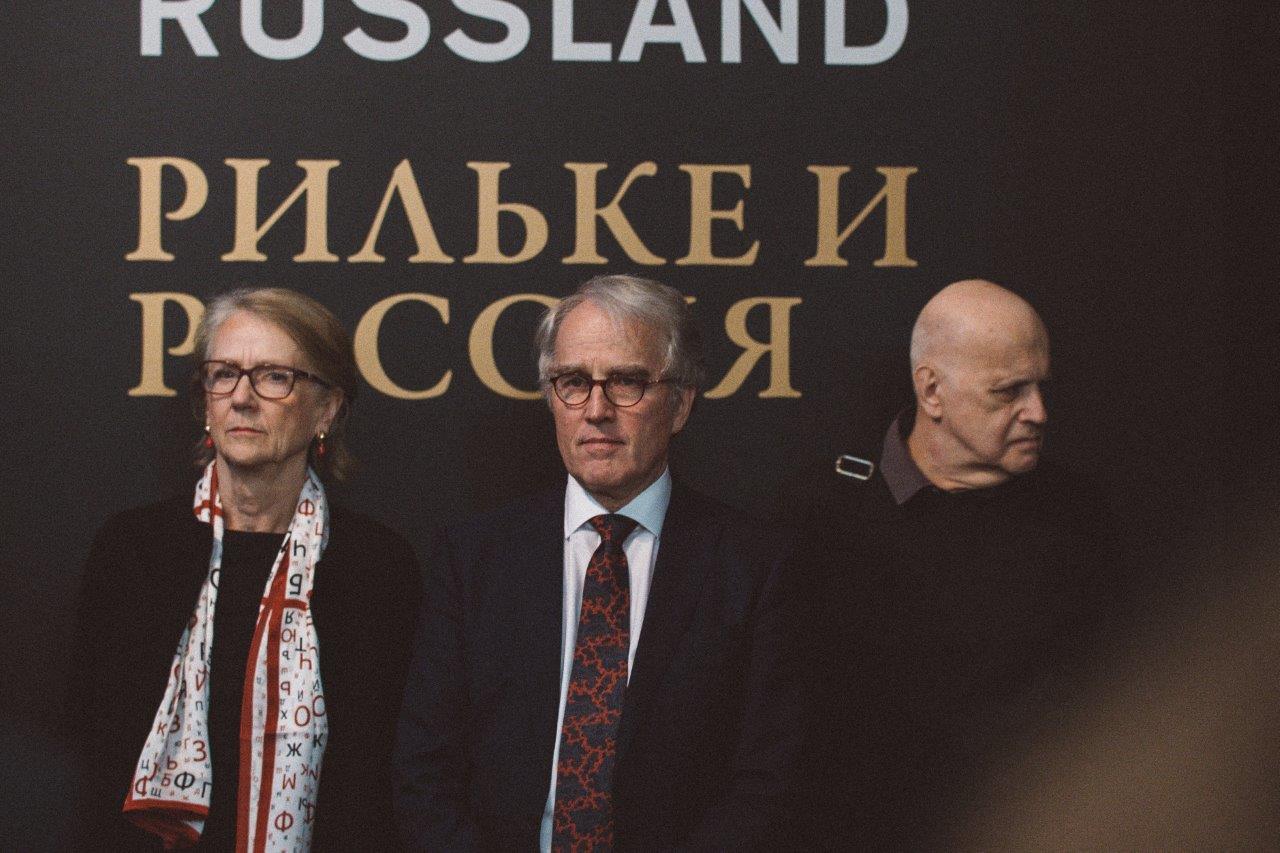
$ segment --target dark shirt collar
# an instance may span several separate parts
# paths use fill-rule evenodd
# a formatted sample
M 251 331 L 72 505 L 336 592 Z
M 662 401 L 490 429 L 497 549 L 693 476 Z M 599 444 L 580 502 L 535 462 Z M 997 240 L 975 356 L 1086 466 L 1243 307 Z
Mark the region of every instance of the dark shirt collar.
M 897 505 L 903 505 L 921 490 L 932 486 L 930 482 L 911 457 L 906 441 L 914 422 L 914 409 L 908 408 L 899 414 L 890 426 L 885 436 L 880 463 L 881 472 Z
M 989 487 L 948 492 L 935 487 L 922 472 L 911 456 L 907 440 L 914 425 L 915 409 L 910 407 L 899 413 L 885 435 L 880 462 L 880 469 L 896 505 L 901 506 L 924 490 L 967 500 L 992 499 L 1024 489 L 1034 478 L 1034 472 L 1014 477 L 1002 483 Z

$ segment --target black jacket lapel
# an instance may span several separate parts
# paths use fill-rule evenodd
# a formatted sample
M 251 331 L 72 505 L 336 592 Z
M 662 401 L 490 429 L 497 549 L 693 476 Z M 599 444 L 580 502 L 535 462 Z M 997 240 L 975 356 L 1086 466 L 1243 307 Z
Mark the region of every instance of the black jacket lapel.
M 634 668 L 627 688 L 618 736 L 618 759 L 622 760 L 653 695 L 661 683 L 677 643 L 689 625 L 698 602 L 701 585 L 706 575 L 701 563 L 713 553 L 715 531 L 706 522 L 697 498 L 675 483 L 665 519 L 639 643 L 634 660 Z
M 545 754 L 549 775 L 559 703 L 562 634 L 564 489 L 560 487 L 537 496 L 529 506 L 528 515 L 513 527 L 514 536 L 510 540 L 512 573 L 510 578 L 516 603 L 515 624 L 519 626 L 513 636 L 515 644 L 512 654 L 514 670 L 525 683 L 524 695 L 530 707 L 530 736 L 540 744 L 538 754 Z

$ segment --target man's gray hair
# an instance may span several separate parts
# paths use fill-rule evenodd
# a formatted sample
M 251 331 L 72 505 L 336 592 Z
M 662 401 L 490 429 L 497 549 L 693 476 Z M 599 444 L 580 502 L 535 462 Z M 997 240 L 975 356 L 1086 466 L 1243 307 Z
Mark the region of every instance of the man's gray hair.
M 705 370 L 701 339 L 688 304 L 677 290 L 652 280 L 630 275 L 619 274 L 594 277 L 580 286 L 575 293 L 563 299 L 543 316 L 536 331 L 535 342 L 539 352 L 538 361 L 539 379 L 545 386 L 550 380 L 549 370 L 554 359 L 556 336 L 565 317 L 584 302 L 592 302 L 617 324 L 634 323 L 648 327 L 658 334 L 665 352 L 661 377 L 672 379 L 678 387 L 697 389 L 704 384 Z
M 930 330 L 926 328 L 926 324 L 917 318 L 911 333 L 909 353 L 909 366 L 913 372 L 925 358 L 933 343 Z

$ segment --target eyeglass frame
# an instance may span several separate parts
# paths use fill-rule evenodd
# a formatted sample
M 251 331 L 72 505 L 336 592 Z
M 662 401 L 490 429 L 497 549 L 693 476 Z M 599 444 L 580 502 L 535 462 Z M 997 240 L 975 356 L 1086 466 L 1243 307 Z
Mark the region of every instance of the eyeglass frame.
M 235 393 L 241 379 L 247 376 L 252 391 L 261 398 L 267 400 L 278 400 L 287 399 L 295 389 L 297 380 L 302 379 L 311 381 L 327 389 L 334 388 L 331 383 L 310 372 L 290 366 L 264 363 L 246 369 L 237 362 L 222 360 L 210 359 L 201 362 L 197 370 L 197 376 L 201 387 L 207 395 L 225 397 Z M 287 370 L 292 376 L 288 392 L 278 397 L 271 397 L 263 394 L 257 387 L 253 372 L 265 369 Z M 228 391 L 218 392 L 207 387 L 205 383 L 205 368 L 211 364 L 224 365 L 239 372 L 234 383 Z
M 549 378 L 547 382 L 560 402 L 570 408 L 582 408 L 588 404 L 596 387 L 600 387 L 605 398 L 612 406 L 619 408 L 631 408 L 641 403 L 649 387 L 660 384 L 676 382 L 675 377 L 663 377 L 655 380 L 643 379 L 624 373 L 613 373 L 603 379 L 595 379 L 578 370 L 573 370 L 558 374 Z M 643 383 L 639 397 L 632 403 L 618 403 L 609 394 L 608 383 L 617 379 L 628 379 Z M 566 401 L 557 386 L 558 380 L 567 376 L 578 376 L 588 383 L 587 394 L 581 402 L 573 403 Z

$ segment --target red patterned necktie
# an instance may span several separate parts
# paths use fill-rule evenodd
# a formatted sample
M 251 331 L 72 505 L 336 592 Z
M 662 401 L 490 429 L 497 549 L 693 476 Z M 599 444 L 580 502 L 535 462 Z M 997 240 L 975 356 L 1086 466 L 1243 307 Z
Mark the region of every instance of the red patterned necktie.
M 568 686 L 558 759 L 553 844 L 554 850 L 607 850 L 613 846 L 613 818 L 611 798 L 612 772 L 616 755 L 616 737 L 628 675 L 630 605 L 628 567 L 623 544 L 638 522 L 614 513 L 589 519 L 602 538 L 588 565 L 584 582 L 571 679 Z

